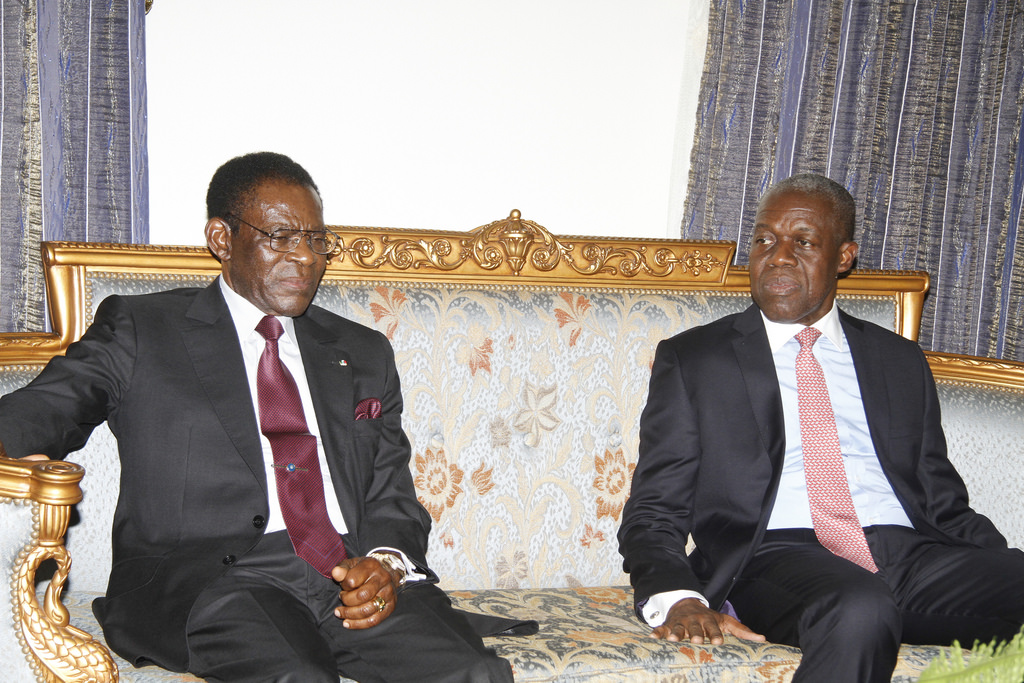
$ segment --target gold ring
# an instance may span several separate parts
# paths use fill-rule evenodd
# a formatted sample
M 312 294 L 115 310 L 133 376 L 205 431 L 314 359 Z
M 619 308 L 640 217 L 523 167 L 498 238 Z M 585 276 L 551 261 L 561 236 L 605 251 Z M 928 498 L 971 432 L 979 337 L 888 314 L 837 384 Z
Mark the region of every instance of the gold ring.
M 379 595 L 374 597 L 373 602 L 376 604 L 378 612 L 383 612 L 386 606 L 386 601 Z

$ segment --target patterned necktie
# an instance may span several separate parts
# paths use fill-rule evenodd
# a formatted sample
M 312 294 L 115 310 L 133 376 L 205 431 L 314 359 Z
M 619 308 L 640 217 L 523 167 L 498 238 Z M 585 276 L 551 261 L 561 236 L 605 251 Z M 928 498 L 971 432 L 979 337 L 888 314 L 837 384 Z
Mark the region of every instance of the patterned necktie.
M 835 419 L 821 366 L 812 353 L 812 347 L 822 332 L 812 327 L 807 327 L 795 336 L 801 347 L 796 359 L 796 371 L 801 439 L 806 481 L 813 525 L 818 541 L 830 551 L 872 572 L 878 572 L 854 507 L 842 459 Z
M 278 339 L 283 333 L 282 325 L 275 317 L 267 315 L 257 324 L 256 331 L 267 340 L 257 368 L 257 390 L 261 431 L 269 440 L 273 455 L 278 495 L 283 519 L 296 553 L 327 578 L 331 571 L 346 555 L 340 536 L 330 522 L 326 508 L 324 486 L 318 459 L 315 436 L 309 433 L 297 387 L 292 376 L 279 358 Z

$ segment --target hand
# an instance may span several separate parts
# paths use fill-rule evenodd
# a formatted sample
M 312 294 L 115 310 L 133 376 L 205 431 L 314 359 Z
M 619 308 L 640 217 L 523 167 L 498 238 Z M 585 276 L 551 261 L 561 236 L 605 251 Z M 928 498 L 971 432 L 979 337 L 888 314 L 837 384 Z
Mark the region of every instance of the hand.
M 339 596 L 342 604 L 335 611 L 336 617 L 343 619 L 343 627 L 356 630 L 370 628 L 380 623 L 394 611 L 397 597 L 397 589 L 400 578 L 383 566 L 376 558 L 347 558 L 332 570 L 332 578 L 342 587 Z
M 669 611 L 665 623 L 653 630 L 652 637 L 677 642 L 687 640 L 694 644 L 704 644 L 706 641 L 713 645 L 723 644 L 725 634 L 733 635 L 748 640 L 763 642 L 765 637 L 752 631 L 733 617 L 711 610 L 696 598 L 686 598 L 675 603 Z
M 20 460 L 29 461 L 45 461 L 50 459 L 46 456 L 41 454 L 34 454 L 25 456 Z

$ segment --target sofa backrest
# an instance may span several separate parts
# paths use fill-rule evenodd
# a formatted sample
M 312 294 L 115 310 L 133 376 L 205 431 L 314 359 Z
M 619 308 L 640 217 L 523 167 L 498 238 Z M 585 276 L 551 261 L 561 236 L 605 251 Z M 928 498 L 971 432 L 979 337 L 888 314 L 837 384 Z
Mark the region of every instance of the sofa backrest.
M 1020 497 L 1024 491 L 1024 363 L 950 354 L 927 352 L 927 356 L 936 380 L 949 456 L 966 483 L 972 507 L 990 518 L 1003 533 L 1012 547 L 1024 548 L 1024 517 L 1021 513 Z
M 614 539 L 638 448 L 638 419 L 645 402 L 652 356 L 658 340 L 749 306 L 749 281 L 745 269 L 732 267 L 733 243 L 557 237 L 515 213 L 469 233 L 338 228 L 343 244 L 318 291 L 317 304 L 386 333 L 395 347 L 405 402 L 404 425 L 414 449 L 411 467 L 421 499 L 434 519 L 428 558 L 447 589 L 625 584 Z M 218 273 L 218 265 L 204 248 L 47 244 L 44 249 L 55 332 L 46 345 L 23 350 L 20 358 L 53 355 L 82 334 L 103 297 L 206 284 Z M 75 560 L 72 589 L 103 590 L 109 563 L 109 528 L 119 471 L 112 436 L 103 426 L 72 460 L 87 467 L 79 523 L 68 532 L 68 544 Z M 915 338 L 927 280 L 925 273 L 857 272 L 841 282 L 841 305 L 850 312 Z

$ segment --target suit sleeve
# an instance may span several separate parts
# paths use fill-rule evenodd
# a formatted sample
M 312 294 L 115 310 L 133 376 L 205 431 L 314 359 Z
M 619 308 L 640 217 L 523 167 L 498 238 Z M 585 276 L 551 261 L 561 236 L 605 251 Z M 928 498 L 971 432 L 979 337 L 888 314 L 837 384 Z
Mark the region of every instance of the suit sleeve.
M 679 589 L 702 592 L 703 586 L 691 568 L 686 552 L 687 539 L 692 528 L 697 479 L 701 457 L 701 450 L 696 413 L 684 382 L 678 355 L 671 340 L 660 342 L 655 355 L 646 406 L 641 416 L 639 458 L 633 477 L 630 496 L 624 508 L 622 523 L 618 533 L 619 549 L 624 558 L 624 571 L 629 572 L 636 603 L 641 604 L 654 594 Z
M 116 296 L 105 299 L 98 308 L 93 323 L 79 341 L 69 345 L 65 355 L 54 357 L 32 382 L 0 399 L 0 440 L 10 457 L 18 458 L 33 454 L 43 454 L 51 458 L 60 459 L 83 446 L 96 426 L 104 422 L 115 409 L 131 371 L 135 345 L 131 313 L 122 298 Z
M 1004 537 L 987 517 L 978 513 L 970 507 L 968 493 L 962 478 L 949 460 L 944 432 L 941 425 L 940 407 L 935 382 L 924 354 L 915 348 L 917 359 L 923 379 L 921 383 L 923 395 L 923 423 L 920 452 L 916 469 L 916 479 L 920 486 L 925 519 L 945 534 L 962 542 L 981 547 L 994 548 L 1007 548 L 1007 543 Z

